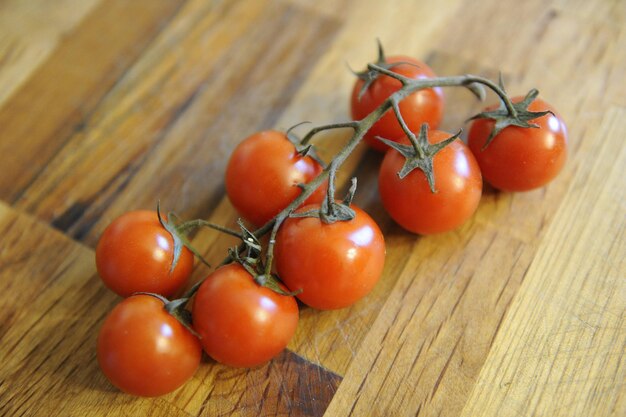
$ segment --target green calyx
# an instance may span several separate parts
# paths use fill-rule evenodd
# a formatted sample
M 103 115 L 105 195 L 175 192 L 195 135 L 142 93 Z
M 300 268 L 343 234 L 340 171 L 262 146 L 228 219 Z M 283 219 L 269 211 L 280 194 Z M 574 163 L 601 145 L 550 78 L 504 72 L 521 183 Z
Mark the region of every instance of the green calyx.
M 190 251 L 206 265 L 211 266 L 203 257 L 193 246 L 187 237 L 187 234 L 200 225 L 201 220 L 186 222 L 182 222 L 180 218 L 173 212 L 169 212 L 167 216 L 167 221 L 164 221 L 161 215 L 160 206 L 160 202 L 157 202 L 157 213 L 159 221 L 163 228 L 167 230 L 172 237 L 174 244 L 173 258 L 169 273 L 173 272 L 177 265 L 181 255 L 183 247 L 187 247 Z
M 535 100 L 539 93 L 537 89 L 532 89 L 527 94 L 523 100 L 517 103 L 510 103 L 509 109 L 501 98 L 499 106 L 496 110 L 481 112 L 468 120 L 484 119 L 483 118 L 495 120 L 494 126 L 490 134 L 482 148 L 483 151 L 504 128 L 511 126 L 515 126 L 525 128 L 537 128 L 539 126 L 529 121 L 553 112 L 547 111 L 536 112 L 527 110 L 531 103 Z M 500 88 L 504 90 L 501 78 L 500 80 Z
M 174 255 L 170 269 L 170 273 L 175 269 L 180 258 L 184 246 L 188 249 L 202 262 L 210 268 L 210 265 L 203 257 L 198 250 L 194 248 L 188 238 L 188 234 L 200 227 L 206 227 L 238 238 L 242 238 L 241 234 L 226 227 L 211 223 L 202 219 L 197 219 L 186 221 L 181 220 L 179 216 L 173 212 L 169 212 L 167 216 L 167 222 L 163 218 L 160 209 L 160 202 L 157 202 L 157 213 L 159 221 L 163 228 L 169 232 L 174 242 Z
M 375 63 L 368 65 L 367 69 L 361 72 L 357 72 L 351 69 L 352 73 L 360 79 L 364 81 L 363 85 L 360 90 L 358 96 L 359 101 L 369 88 L 373 82 L 381 76 L 381 74 L 385 74 L 385 71 L 389 71 L 393 68 L 402 64 L 415 65 L 414 63 L 406 62 L 398 62 L 390 63 L 386 61 L 383 47 L 379 39 L 377 39 L 378 51 L 378 57 Z
M 192 328 L 192 315 L 190 311 L 185 308 L 189 298 L 185 297 L 171 301 L 159 294 L 147 292 L 137 292 L 132 295 L 147 295 L 159 299 L 164 305 L 164 309 L 191 333 L 200 339 L 200 335 Z
M 303 143 L 302 139 L 295 134 L 293 130 L 300 125 L 309 123 L 311 122 L 305 121 L 297 124 L 289 128 L 285 133 L 287 138 L 294 146 L 298 155 L 302 157 L 308 156 L 317 162 L 320 166 L 325 167 L 326 165 L 324 161 L 320 158 L 315 149 L 313 145 L 308 143 Z
M 229 248 L 229 256 L 232 261 L 241 265 L 253 278 L 258 285 L 265 287 L 279 294 L 286 296 L 292 296 L 296 295 L 301 291 L 290 292 L 283 289 L 280 285 L 280 280 L 275 274 L 271 273 L 271 267 L 268 263 L 269 268 L 264 264 L 262 255 L 263 249 L 261 243 L 255 235 L 246 227 L 240 218 L 238 224 L 241 230 L 241 237 L 242 243 L 241 247 Z
M 461 131 L 450 137 L 442 141 L 435 144 L 430 144 L 428 140 L 428 125 L 425 123 L 421 125 L 419 134 L 417 137 L 411 132 L 407 135 L 412 145 L 405 145 L 379 137 L 377 139 L 399 152 L 405 158 L 405 162 L 398 174 L 399 179 L 403 179 L 410 173 L 416 169 L 421 170 L 425 175 L 432 193 L 436 193 L 434 172 L 433 167 L 433 158 L 437 153 L 460 136 Z
M 314 209 L 298 213 L 297 211 L 293 213 L 288 217 L 297 218 L 304 218 L 308 217 L 317 218 L 326 224 L 331 224 L 340 221 L 348 221 L 353 219 L 356 215 L 355 211 L 350 207 L 356 191 L 357 181 L 356 177 L 351 179 L 351 185 L 344 199 L 340 202 L 336 202 L 334 199 L 334 184 L 334 175 L 332 175 L 329 181 L 329 189 L 327 192 L 327 196 L 322 203 L 319 209 Z

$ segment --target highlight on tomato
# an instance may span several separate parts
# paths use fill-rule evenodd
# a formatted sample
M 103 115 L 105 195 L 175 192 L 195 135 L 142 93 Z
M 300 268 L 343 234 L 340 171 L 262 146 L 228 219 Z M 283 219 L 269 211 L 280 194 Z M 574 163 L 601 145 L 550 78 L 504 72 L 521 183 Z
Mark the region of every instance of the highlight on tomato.
M 223 364 L 236 367 L 253 367 L 265 363 L 283 351 L 295 333 L 299 317 L 297 302 L 294 297 L 280 294 L 269 288 L 258 284 L 250 273 L 240 263 L 233 263 L 221 267 L 208 276 L 199 288 L 195 298 L 192 311 L 194 328 L 201 337 L 201 342 L 205 352 L 213 359 Z
M 296 147 L 287 134 L 277 131 L 271 130 L 256 133 L 247 138 L 236 147 L 231 156 L 226 169 L 225 184 L 228 197 L 234 207 L 242 217 L 257 226 L 264 225 L 302 193 L 299 185 L 308 183 L 322 171 L 322 165 L 311 156 L 301 154 Z M 325 187 L 321 186 L 305 200 L 305 204 L 321 202 L 324 197 Z
M 479 167 L 469 148 L 455 135 L 436 130 L 428 132 L 427 126 L 423 125 L 419 135 L 412 144 L 406 136 L 401 144 L 396 144 L 389 141 L 384 141 L 392 147 L 386 154 L 379 170 L 379 190 L 382 202 L 388 214 L 403 228 L 414 233 L 425 235 L 450 231 L 460 226 L 468 220 L 476 210 L 482 194 L 482 179 Z
M 563 168 L 567 155 L 567 129 L 563 120 L 554 107 L 536 96 L 536 91 L 532 91 L 525 97 L 515 97 L 511 99 L 517 106 L 518 113 L 527 113 L 525 119 L 532 127 L 522 127 L 511 125 L 505 127 L 492 136 L 496 121 L 492 117 L 506 117 L 503 105 L 487 107 L 472 123 L 468 135 L 468 144 L 477 160 L 485 180 L 495 188 L 505 191 L 526 191 L 542 187 L 554 179 Z
M 305 304 L 318 309 L 336 309 L 350 306 L 367 295 L 373 288 L 382 274 L 385 257 L 385 245 L 383 235 L 375 221 L 365 212 L 356 206 L 351 206 L 355 216 L 352 220 L 338 221 L 326 223 L 318 217 L 290 217 L 281 226 L 276 237 L 275 255 L 277 272 L 280 278 L 291 291 L 300 291 L 296 296 Z M 300 208 L 296 213 L 312 212 L 320 210 L 319 204 Z
M 164 301 L 152 295 L 140 294 L 122 300 L 108 315 L 99 332 L 97 343 L 97 358 L 102 371 L 112 384 L 121 390 L 132 395 L 151 397 L 167 394 L 177 389 L 193 376 L 200 363 L 202 350 L 199 340 L 175 318 L 166 311 Z
M 401 88 L 401 82 L 387 75 L 365 71 L 358 74 L 351 93 L 351 115 L 354 120 L 361 120 L 381 105 L 384 101 Z M 421 125 L 425 123 L 432 129 L 437 129 L 443 117 L 444 105 L 444 96 L 441 87 L 436 87 L 415 91 L 399 102 L 400 113 L 410 130 L 418 131 Z M 379 58 L 377 64 L 393 72 L 411 79 L 433 78 L 437 76 L 432 69 L 422 61 L 406 56 L 393 56 L 386 58 L 379 48 Z M 389 109 L 371 128 L 366 134 L 363 140 L 374 149 L 383 152 L 389 147 L 375 138 L 379 136 L 394 141 L 400 141 L 405 134 L 393 111 Z
M 192 252 L 183 246 L 174 268 L 175 246 L 173 235 L 163 227 L 156 211 L 141 210 L 124 213 L 109 224 L 102 234 L 96 248 L 96 266 L 103 283 L 114 292 L 123 297 L 127 297 L 136 292 L 146 292 L 155 293 L 168 297 L 180 290 L 192 272 L 194 258 Z

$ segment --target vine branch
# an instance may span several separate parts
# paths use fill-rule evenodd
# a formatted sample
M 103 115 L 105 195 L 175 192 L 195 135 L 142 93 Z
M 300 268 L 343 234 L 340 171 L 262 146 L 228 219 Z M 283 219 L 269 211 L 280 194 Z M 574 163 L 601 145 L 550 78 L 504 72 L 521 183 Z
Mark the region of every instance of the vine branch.
M 265 274 L 269 276 L 271 271 L 276 234 L 281 225 L 326 179 L 330 179 L 329 184 L 329 194 L 334 194 L 334 179 L 337 171 L 371 128 L 388 110 L 392 109 L 404 131 L 413 143 L 416 139 L 414 133 L 410 131 L 400 113 L 399 104 L 404 98 L 418 90 L 437 87 L 452 87 L 459 86 L 467 88 L 480 99 L 484 99 L 484 85 L 498 95 L 510 117 L 517 118 L 517 111 L 503 87 L 485 78 L 474 75 L 467 75 L 418 79 L 411 79 L 375 64 L 368 64 L 368 69 L 391 77 L 401 82 L 402 87 L 390 96 L 377 108 L 361 120 L 330 124 L 315 127 L 309 130 L 300 143 L 304 146 L 308 145 L 315 135 L 326 130 L 345 128 L 352 128 L 354 132 L 344 147 L 336 154 L 331 163 L 326 166 L 318 176 L 308 183 L 301 185 L 302 193 L 272 219 L 251 233 L 258 238 L 271 232 L 269 242 L 265 256 Z M 190 298 L 198 287 L 194 285 L 184 296 Z M 222 265 L 234 261 L 231 253 L 222 263 Z M 242 243 L 238 248 L 236 253 L 241 253 L 247 246 Z M 328 201 L 330 207 L 334 201 Z M 332 195 L 326 197 L 332 199 Z

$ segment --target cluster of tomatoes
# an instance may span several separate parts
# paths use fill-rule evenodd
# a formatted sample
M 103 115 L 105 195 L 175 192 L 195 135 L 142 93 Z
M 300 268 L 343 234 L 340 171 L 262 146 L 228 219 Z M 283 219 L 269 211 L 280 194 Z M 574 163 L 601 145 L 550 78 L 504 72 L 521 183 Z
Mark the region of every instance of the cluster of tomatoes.
M 203 350 L 216 361 L 233 366 L 250 367 L 260 365 L 283 351 L 296 331 L 299 311 L 294 295 L 303 303 L 317 309 L 335 309 L 350 306 L 370 292 L 381 275 L 386 255 L 383 234 L 368 214 L 356 206 L 341 205 L 351 215 L 347 221 L 328 221 L 324 215 L 306 215 L 333 208 L 326 195 L 327 183 L 322 183 L 296 211 L 282 221 L 273 239 L 271 277 L 260 260 L 261 253 L 231 256 L 233 262 L 217 269 L 203 281 L 189 302 L 191 313 L 186 310 L 187 298 L 171 301 L 166 299 L 180 292 L 192 271 L 193 255 L 174 230 L 156 211 L 128 212 L 111 223 L 102 235 L 95 252 L 98 271 L 105 284 L 125 299 L 112 310 L 104 322 L 98 338 L 98 360 L 106 377 L 123 391 L 140 396 L 155 396 L 174 391 L 193 375 L 199 365 Z M 441 233 L 460 226 L 474 213 L 481 196 L 483 178 L 497 188 L 509 191 L 529 190 L 544 185 L 556 175 L 564 163 L 566 152 L 565 124 L 548 104 L 538 99 L 513 98 L 538 115 L 533 127 L 509 126 L 498 130 L 498 118 L 482 117 L 472 121 L 467 145 L 455 136 L 436 130 L 443 114 L 444 101 L 440 87 L 417 90 L 398 103 L 402 123 L 391 109 L 372 125 L 363 139 L 375 149 L 386 152 L 379 174 L 380 197 L 389 215 L 404 228 L 418 234 Z M 258 227 L 271 221 L 301 194 L 303 187 L 325 171 L 319 159 L 299 150 L 290 135 L 276 131 L 263 131 L 250 136 L 235 149 L 228 164 L 225 179 L 228 198 L 244 220 Z M 403 86 L 396 78 L 381 74 L 373 80 L 357 79 L 353 91 L 351 105 L 353 120 L 360 121 L 372 112 Z M 395 57 L 385 60 L 391 71 L 411 79 L 432 78 L 436 75 L 425 64 L 407 57 Z M 498 108 L 489 108 L 484 115 L 498 114 Z M 407 137 L 407 128 L 420 135 Z
M 405 155 L 387 146 L 379 137 L 401 143 L 409 143 L 405 130 L 394 113 L 389 110 L 367 133 L 364 140 L 377 150 L 386 152 L 379 173 L 379 190 L 382 203 L 391 217 L 404 228 L 417 234 L 429 234 L 449 231 L 459 226 L 471 217 L 478 205 L 482 192 L 482 179 L 501 191 L 527 191 L 544 186 L 559 173 L 566 159 L 567 132 L 565 124 L 554 108 L 542 100 L 535 98 L 535 90 L 528 97 L 513 97 L 511 101 L 518 104 L 520 110 L 539 117 L 528 120 L 530 127 L 522 127 L 514 123 L 501 130 L 496 117 L 507 113 L 504 105 L 489 107 L 471 123 L 466 144 L 460 140 L 455 140 L 435 154 L 432 160 L 433 188 L 424 172 L 415 169 L 402 179 L 398 175 L 406 161 Z M 418 90 L 399 103 L 399 109 L 407 128 L 417 133 L 423 125 L 429 126 L 428 141 L 433 145 L 453 135 L 436 130 L 443 117 L 444 97 L 440 87 Z M 352 116 L 357 120 L 363 118 L 402 86 L 397 79 L 382 74 L 363 92 L 364 80 L 358 80 L 353 89 L 351 102 Z M 425 64 L 410 57 L 398 56 L 386 59 L 389 64 L 398 63 L 391 70 L 410 79 L 433 78 L 436 74 Z M 498 134 L 492 136 L 495 128 Z

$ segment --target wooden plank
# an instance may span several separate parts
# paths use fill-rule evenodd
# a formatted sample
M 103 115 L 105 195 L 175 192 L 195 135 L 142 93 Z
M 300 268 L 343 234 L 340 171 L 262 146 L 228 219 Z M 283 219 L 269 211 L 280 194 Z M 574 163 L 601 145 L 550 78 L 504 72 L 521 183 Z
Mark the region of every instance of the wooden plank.
M 574 14 L 582 18 L 590 24 L 605 26 L 603 25 L 613 25 L 621 27 L 626 19 L 626 3 L 620 0 L 604 0 L 593 4 L 584 0 L 556 0 L 556 6 L 560 12 Z
M 85 123 L 84 129 L 71 136 L 64 147 L 25 191 L 24 197 L 17 205 L 91 245 L 104 227 L 113 217 L 130 208 L 151 207 L 160 199 L 164 207 L 173 208 L 186 217 L 205 217 L 223 196 L 222 177 L 227 157 L 234 146 L 253 131 L 272 127 L 288 103 L 292 95 L 333 36 L 337 27 L 335 22 L 278 1 L 225 2 L 217 5 L 199 1 L 188 4 L 166 30 L 108 95 Z
M 618 52 L 626 48 L 626 33 L 621 26 L 607 24 L 613 19 L 618 18 L 626 6 L 624 2 L 608 0 L 593 5 L 573 0 L 554 1 L 550 2 L 531 0 L 511 7 L 511 2 L 500 2 L 490 5 L 483 2 L 479 4 L 466 3 L 458 9 L 454 19 L 474 21 L 485 15 L 497 15 L 500 22 L 507 23 L 491 26 L 487 32 L 479 31 L 474 25 L 470 31 L 459 30 L 449 31 L 433 47 L 438 51 L 460 58 L 470 56 L 470 61 L 484 67 L 496 67 L 504 72 L 507 90 L 514 95 L 523 95 L 531 88 L 537 88 L 544 99 L 556 106 L 568 125 L 571 153 L 575 154 L 585 131 L 600 123 L 606 105 L 626 105 L 626 89 L 623 83 L 618 82 L 626 71 L 626 55 Z M 594 8 L 594 14 L 584 13 L 585 8 Z M 563 45 L 567 45 L 567 53 L 563 49 Z M 573 168 L 568 164 L 565 169 Z
M 585 151 L 597 155 L 595 163 L 582 166 L 560 208 L 559 215 L 551 226 L 502 327 L 465 409 L 463 416 L 513 416 L 518 414 L 561 416 L 622 416 L 626 414 L 626 301 L 626 210 L 623 204 L 626 199 L 626 183 L 622 170 L 626 164 L 626 151 L 622 139 L 626 134 L 626 108 L 609 108 L 599 133 L 586 140 Z
M 458 415 L 466 401 L 484 360 L 489 352 L 512 297 L 526 275 L 527 267 L 533 255 L 524 241 L 504 240 L 505 233 L 494 228 L 491 233 L 494 237 L 486 240 L 477 233 L 467 242 L 460 242 L 463 251 L 450 258 L 451 242 L 439 245 L 431 241 L 431 252 L 418 245 L 406 268 L 365 340 L 327 412 L 327 415 L 413 415 Z M 523 346 L 527 338 L 510 332 L 503 340 Z M 487 398 L 481 398 L 472 410 L 477 411 L 491 400 Z M 494 390 L 493 380 L 486 386 L 479 381 L 476 387 L 483 387 L 486 393 Z M 624 344 L 617 341 L 610 349 L 623 349 Z M 620 163 L 613 164 L 605 159 L 606 166 L 621 167 Z M 606 194 L 614 206 L 619 199 Z M 584 178 L 590 173 L 584 170 L 576 178 Z M 527 322 L 525 316 L 519 318 L 521 327 Z M 619 132 L 611 132 L 613 138 L 621 138 Z M 480 268 L 481 264 L 491 264 L 489 269 Z M 494 271 L 494 259 L 498 259 L 498 267 Z M 529 382 L 526 378 L 522 384 L 526 387 Z M 607 289 L 608 294 L 620 294 Z M 619 248 L 614 248 L 618 259 Z M 603 131 L 600 137 L 605 137 L 607 132 Z M 600 145 L 601 141 L 588 141 Z M 567 298 L 574 303 L 577 298 Z M 580 189 L 574 183 L 573 190 Z M 599 176 L 607 175 L 600 170 Z
M 0 198 L 13 203 L 19 200 L 28 186 L 65 143 L 69 135 L 84 128 L 84 121 L 122 74 L 127 70 L 144 48 L 156 35 L 162 26 L 176 11 L 181 1 L 158 0 L 154 1 L 147 0 L 130 2 L 118 0 L 111 0 L 96 8 L 64 39 L 55 52 L 0 109 L 0 164 L 3 168 L 3 174 L 0 178 Z
M 494 228 L 473 222 L 454 233 L 420 240 L 411 252 L 399 278 L 353 360 L 342 384 L 328 411 L 328 415 L 412 415 L 419 413 L 454 415 L 462 406 L 471 383 L 490 347 L 490 341 L 497 331 L 498 324 L 523 276 L 529 257 L 524 242 Z M 482 269 L 481 264 L 492 263 L 495 258 L 500 262 L 496 271 Z
M 213 363 L 203 367 L 186 389 L 177 395 L 175 401 L 180 404 L 186 404 L 184 410 L 194 415 L 211 417 L 220 415 L 255 416 L 322 416 L 341 381 L 339 376 L 307 361 L 287 350 L 266 365 L 253 369 L 232 368 Z M 193 391 L 196 382 L 198 389 Z
M 61 41 L 63 36 L 70 31 L 98 4 L 99 0 L 59 0 L 52 2 L 45 0 L 33 0 L 26 2 L 18 0 L 8 0 L 0 3 L 0 106 L 20 87 L 37 68 L 55 49 Z
M 340 377 L 287 351 L 268 364 L 254 369 L 234 369 L 211 362 L 203 363 L 193 379 L 176 392 L 157 399 L 140 399 L 123 394 L 109 384 L 98 368 L 95 350 L 95 343 L 101 322 L 119 298 L 103 286 L 96 274 L 92 251 L 29 216 L 22 215 L 0 202 L 0 231 L 3 236 L 4 247 L 0 254 L 0 291 L 11 296 L 0 299 L 0 356 L 4 359 L 0 371 L 0 415 L 45 415 L 49 416 L 112 415 L 215 415 L 233 412 L 246 416 L 268 415 L 317 416 L 322 414 L 340 382 Z
M 145 22 L 133 29 L 136 42 L 115 38 L 116 50 L 88 66 L 95 72 L 90 91 L 83 83 L 87 73 L 67 71 L 96 53 L 83 50 L 92 31 L 126 33 L 136 17 L 122 13 L 132 3 L 112 1 L 116 10 L 85 2 L 68 13 L 74 0 L 31 8 L 32 4 L 11 0 L 0 3 L 0 95 L 7 63 L 19 85 L 5 98 L 0 143 L 0 169 L 13 209 L 0 204 L 0 231 L 4 232 L 0 260 L 0 306 L 0 358 L 9 358 L 0 370 L 0 415 L 260 415 L 321 415 L 345 375 L 327 415 L 624 415 L 624 272 L 623 181 L 618 175 L 624 156 L 618 141 L 624 132 L 626 55 L 625 4 L 617 0 L 588 3 L 577 0 L 486 1 L 448 0 L 435 6 L 426 1 L 329 1 L 275 0 L 231 2 L 185 1 L 156 3 L 164 13 L 149 12 L 156 28 Z M 113 216 L 130 209 L 152 206 L 160 196 L 164 207 L 232 226 L 237 215 L 223 195 L 222 171 L 230 150 L 247 134 L 262 128 L 287 127 L 304 119 L 319 124 L 347 119 L 352 76 L 342 64 L 346 61 L 356 68 L 373 57 L 375 37 L 381 37 L 390 54 L 401 52 L 423 58 L 442 75 L 474 71 L 494 78 L 496 66 L 504 71 L 509 91 L 521 94 L 534 85 L 562 113 L 569 125 L 571 156 L 560 178 L 543 190 L 517 194 L 498 193 L 487 187 L 477 215 L 464 227 L 445 236 L 413 237 L 389 221 L 376 195 L 376 167 L 382 157 L 360 148 L 340 172 L 340 184 L 356 172 L 360 179 L 356 202 L 370 212 L 383 228 L 388 246 L 388 261 L 383 278 L 372 295 L 350 309 L 328 313 L 303 308 L 299 329 L 288 351 L 266 366 L 247 371 L 206 363 L 184 388 L 160 399 L 135 399 L 115 391 L 98 371 L 93 348 L 98 325 L 117 299 L 102 288 L 94 274 L 91 251 L 14 209 L 26 211 L 90 246 Z M 455 129 L 478 105 L 467 92 L 446 90 L 448 105 L 444 128 Z M 202 230 L 193 241 L 214 264 L 220 261 L 233 240 Z M 348 132 L 332 132 L 317 139 L 326 157 L 340 146 Z M 22 33 L 18 20 L 1 21 L 7 6 L 26 17 Z M 70 307 L 57 301 L 64 293 L 81 302 Z M 563 207 L 579 216 L 564 227 Z M 202 278 L 209 270 L 199 264 L 193 279 Z M 596 205 L 576 205 L 581 193 Z M 616 105 L 622 109 L 612 111 L 599 128 L 606 109 Z M 598 231 L 615 244 L 594 239 Z M 60 85 L 69 88 L 69 97 L 58 93 Z M 42 33 L 30 30 L 41 20 Z M 609 163 L 593 162 L 607 155 Z M 613 218 L 619 229 L 608 227 Z M 604 218 L 599 207 L 608 207 Z
M 0 255 L 0 284 L 4 295 L 0 311 L 0 355 L 3 359 L 3 365 L 0 369 L 0 413 L 6 415 L 41 414 L 49 402 L 60 401 L 63 396 L 72 397 L 69 392 L 83 392 L 88 379 L 75 379 L 76 374 L 89 375 L 96 386 L 103 383 L 103 377 L 98 373 L 94 347 L 95 330 L 94 325 L 116 301 L 116 297 L 104 289 L 95 275 L 94 255 L 90 250 L 43 226 L 30 217 L 20 215 L 4 204 L 0 204 L 0 228 L 2 232 L 4 245 Z

